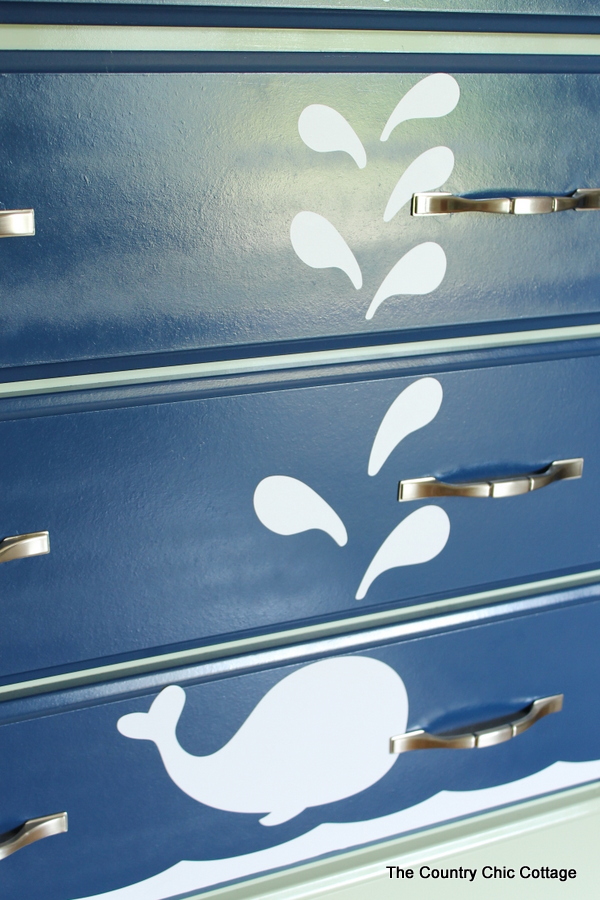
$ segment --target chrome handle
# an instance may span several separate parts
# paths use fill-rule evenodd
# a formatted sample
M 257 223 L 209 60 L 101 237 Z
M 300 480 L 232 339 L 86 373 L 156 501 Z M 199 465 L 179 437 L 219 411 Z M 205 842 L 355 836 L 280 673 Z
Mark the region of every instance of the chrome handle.
M 34 209 L 22 209 L 20 210 L 0 210 L 0 237 L 33 236 L 35 232 Z
M 542 214 L 573 209 L 579 211 L 600 210 L 600 189 L 578 189 L 572 195 L 560 196 L 499 197 L 495 198 L 470 198 L 457 196 L 442 192 L 417 193 L 412 196 L 411 212 L 412 216 L 442 215 L 464 212 L 475 212 L 518 215 Z
M 22 825 L 10 831 L 0 835 L 0 860 L 7 857 L 26 846 L 42 839 L 68 831 L 68 817 L 66 811 L 57 814 L 28 820 Z
M 8 537 L 0 541 L 0 563 L 35 556 L 47 554 L 50 552 L 49 531 L 43 531 L 32 533 Z
M 506 741 L 521 734 L 546 715 L 562 710 L 564 694 L 558 694 L 536 700 L 521 713 L 516 719 L 489 727 L 479 726 L 466 733 L 441 735 L 431 734 L 423 730 L 417 730 L 390 738 L 390 752 L 395 754 L 422 749 L 474 749 L 492 746 Z
M 398 487 L 398 501 L 402 502 L 437 497 L 451 496 L 485 498 L 489 497 L 494 498 L 512 497 L 542 488 L 556 481 L 581 478 L 583 469 L 583 458 L 554 461 L 546 468 L 539 472 L 508 479 L 457 483 L 448 483 L 438 480 L 432 476 L 400 481 Z

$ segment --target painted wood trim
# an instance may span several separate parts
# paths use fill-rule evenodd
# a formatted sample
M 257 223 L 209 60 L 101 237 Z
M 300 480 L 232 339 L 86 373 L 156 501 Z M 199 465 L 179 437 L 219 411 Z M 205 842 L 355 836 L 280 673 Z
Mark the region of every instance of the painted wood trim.
M 4 24 L 0 26 L 0 50 L 67 51 L 131 51 L 230 52 L 355 53 L 547 55 L 600 56 L 600 34 L 571 34 L 452 32 L 285 28 L 253 28 L 162 26 Z
M 394 610 L 370 614 L 214 644 L 207 646 L 157 655 L 32 679 L 0 686 L 0 703 L 13 700 L 128 678 L 145 676 L 177 669 L 179 682 L 187 677 L 183 667 L 209 666 L 211 676 L 263 665 L 297 661 L 307 656 L 343 649 L 355 649 L 382 641 L 414 636 L 451 627 L 463 627 L 486 619 L 490 620 L 509 615 L 530 613 L 565 602 L 565 593 L 600 584 L 600 568 L 580 573 L 557 577 L 410 606 Z M 193 677 L 197 679 L 202 674 L 195 668 Z M 171 683 L 174 677 L 170 676 L 163 683 Z
M 227 360 L 172 366 L 166 366 L 0 383 L 0 398 L 11 398 L 103 388 L 259 373 L 316 367 L 390 360 L 414 357 L 550 343 L 600 338 L 600 324 L 566 327 L 391 344 Z

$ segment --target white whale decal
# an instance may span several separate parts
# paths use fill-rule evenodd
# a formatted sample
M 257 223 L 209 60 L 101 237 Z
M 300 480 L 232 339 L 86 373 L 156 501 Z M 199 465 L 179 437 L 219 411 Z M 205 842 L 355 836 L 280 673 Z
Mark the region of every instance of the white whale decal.
M 119 719 L 117 729 L 126 737 L 155 742 L 169 776 L 182 791 L 207 806 L 234 812 L 263 814 L 262 825 L 278 825 L 296 816 L 306 808 L 333 802 L 365 790 L 385 775 L 398 758 L 389 752 L 389 737 L 406 730 L 409 704 L 405 687 L 399 675 L 387 664 L 369 657 L 330 658 L 304 666 L 281 680 L 263 697 L 230 741 L 216 753 L 204 757 L 191 755 L 178 743 L 176 728 L 186 700 L 183 688 L 171 684 L 158 695 L 148 713 L 131 713 Z

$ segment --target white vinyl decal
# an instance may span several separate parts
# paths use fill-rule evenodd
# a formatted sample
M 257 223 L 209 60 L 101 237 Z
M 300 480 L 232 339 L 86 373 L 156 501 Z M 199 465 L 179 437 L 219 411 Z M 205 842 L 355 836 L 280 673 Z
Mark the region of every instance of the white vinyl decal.
M 132 713 L 119 719 L 117 728 L 126 737 L 155 742 L 169 777 L 182 791 L 205 805 L 234 812 L 263 814 L 262 825 L 277 825 L 299 815 L 305 808 L 334 802 L 365 790 L 385 775 L 398 759 L 389 750 L 389 737 L 406 730 L 409 703 L 403 681 L 389 665 L 369 657 L 328 658 L 302 667 L 281 680 L 264 696 L 228 743 L 213 755 L 198 757 L 187 753 L 177 741 L 176 730 L 185 702 L 185 690 L 172 684 L 157 696 L 148 713 Z
M 454 165 L 454 155 L 448 147 L 440 146 L 429 149 L 421 154 L 409 165 L 398 181 L 389 199 L 383 216 L 384 222 L 389 222 L 410 199 L 414 193 L 431 191 L 443 185 L 448 179 L 452 173 Z
M 362 143 L 354 130 L 344 117 L 336 110 L 328 106 L 319 104 L 312 104 L 303 110 L 298 121 L 298 129 L 303 142 L 310 148 L 317 152 L 322 152 L 342 151 L 350 155 L 360 169 L 366 166 L 366 153 Z
M 407 92 L 397 105 L 390 116 L 383 130 L 380 140 L 387 141 L 393 130 L 401 123 L 412 119 L 425 118 L 437 118 L 449 114 L 457 105 L 460 95 L 460 90 L 457 82 L 451 75 L 443 73 L 431 74 L 423 79 Z
M 402 294 L 423 295 L 433 292 L 441 283 L 445 275 L 446 269 L 446 256 L 440 245 L 434 242 L 425 242 L 416 246 L 406 253 L 394 266 L 385 278 L 375 295 L 365 316 L 367 320 L 372 319 L 379 306 L 388 298 Z
M 324 823 L 304 834 L 276 846 L 235 857 L 207 860 L 183 861 L 139 883 L 78 900 L 162 900 L 310 860 L 328 854 L 391 838 L 423 828 L 587 783 L 600 779 L 600 759 L 582 762 L 557 762 L 538 772 L 515 781 L 487 788 L 468 791 L 443 791 L 411 807 L 374 819 L 341 823 Z
M 414 382 L 401 392 L 388 409 L 380 425 L 374 440 L 368 464 L 368 475 L 373 476 L 378 473 L 392 452 L 405 437 L 429 424 L 435 417 L 440 409 L 443 397 L 442 386 L 436 378 L 426 377 Z
M 315 529 L 328 533 L 339 546 L 344 546 L 348 540 L 345 526 L 339 516 L 322 497 L 302 481 L 288 476 L 269 476 L 261 481 L 255 489 L 254 498 L 254 509 L 261 523 L 270 530 L 281 535 L 291 535 Z
M 310 211 L 304 211 L 297 214 L 293 219 L 290 230 L 290 237 L 293 248 L 300 259 L 307 265 L 313 268 L 337 268 L 343 270 L 357 290 L 362 287 L 362 274 L 358 263 L 352 251 L 344 239 L 331 222 L 322 216 Z
M 434 558 L 445 548 L 450 532 L 450 522 L 445 510 L 431 504 L 420 508 L 406 517 L 388 536 L 378 550 L 368 567 L 357 591 L 356 600 L 362 600 L 376 578 L 383 573 L 393 568 L 424 563 Z

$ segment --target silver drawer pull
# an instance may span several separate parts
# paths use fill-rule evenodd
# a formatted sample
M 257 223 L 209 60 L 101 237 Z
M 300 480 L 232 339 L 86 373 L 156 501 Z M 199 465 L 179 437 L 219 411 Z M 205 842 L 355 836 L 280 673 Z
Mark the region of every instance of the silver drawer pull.
M 49 531 L 42 531 L 33 533 L 8 537 L 0 541 L 0 563 L 6 562 L 18 559 L 47 554 L 50 552 Z
M 0 860 L 7 857 L 26 846 L 42 839 L 68 831 L 68 817 L 66 811 L 52 815 L 28 820 L 22 825 L 10 831 L 0 835 Z
M 0 237 L 33 236 L 35 232 L 34 209 L 22 209 L 20 210 L 0 210 Z
M 509 479 L 456 483 L 448 483 L 438 480 L 432 476 L 400 481 L 398 487 L 398 502 L 448 496 L 484 498 L 496 498 L 511 497 L 537 490 L 557 481 L 581 478 L 583 469 L 583 458 L 554 461 L 542 471 Z
M 442 192 L 417 193 L 412 196 L 411 216 L 442 215 L 465 212 L 477 212 L 497 214 L 525 215 L 550 213 L 574 209 L 579 211 L 600 210 L 600 189 L 578 189 L 572 195 L 562 196 L 501 197 L 495 198 L 466 198 Z
M 564 694 L 558 694 L 536 700 L 515 719 L 492 727 L 477 727 L 466 733 L 442 735 L 431 734 L 423 730 L 417 730 L 390 738 L 390 752 L 395 754 L 422 749 L 473 749 L 489 747 L 509 740 L 525 731 L 542 718 L 552 713 L 562 711 Z

